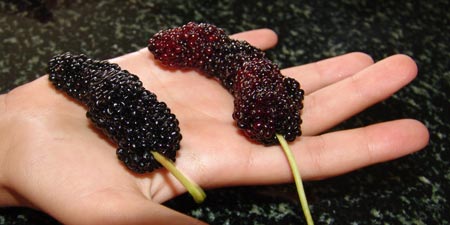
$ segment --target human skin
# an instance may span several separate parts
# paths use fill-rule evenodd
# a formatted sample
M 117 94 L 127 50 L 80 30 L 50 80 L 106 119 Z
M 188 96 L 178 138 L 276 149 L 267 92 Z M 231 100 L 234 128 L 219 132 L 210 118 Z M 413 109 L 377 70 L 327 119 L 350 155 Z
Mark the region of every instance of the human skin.
M 25 206 L 44 211 L 65 224 L 204 224 L 202 222 L 159 204 L 186 192 L 185 188 L 164 169 L 145 174 L 135 174 L 126 169 L 116 157 L 116 146 L 92 125 L 85 115 L 86 108 L 52 86 L 47 75 L 19 87 L 0 97 L 0 206 Z M 322 179 L 346 173 L 362 167 L 398 158 L 422 149 L 428 144 L 429 133 L 421 122 L 410 119 L 400 119 L 353 129 L 326 132 L 331 128 L 361 111 L 387 98 L 413 80 L 417 74 L 417 67 L 412 59 L 404 55 L 395 55 L 374 63 L 371 57 L 363 53 L 350 53 L 344 55 L 282 70 L 283 74 L 297 79 L 305 91 L 302 131 L 303 135 L 290 144 L 295 155 L 304 180 Z M 164 101 L 178 118 L 182 135 L 181 148 L 177 156 L 176 166 L 202 187 L 207 188 L 242 185 L 259 185 L 292 182 L 292 177 L 288 163 L 279 146 L 266 147 L 248 140 L 237 128 L 232 118 L 233 98 L 217 81 L 189 70 L 171 70 L 156 62 L 147 48 L 109 60 L 140 77 L 145 87 L 155 93 L 160 101 Z M 272 48 L 277 42 L 277 35 L 271 30 L 261 29 L 237 34 L 233 38 L 246 40 L 253 45 L 262 49 Z

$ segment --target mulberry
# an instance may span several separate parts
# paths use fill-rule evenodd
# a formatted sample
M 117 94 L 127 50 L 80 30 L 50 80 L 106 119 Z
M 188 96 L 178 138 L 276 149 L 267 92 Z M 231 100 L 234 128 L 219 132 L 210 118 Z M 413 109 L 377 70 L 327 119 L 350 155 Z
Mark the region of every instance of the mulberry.
M 138 77 L 125 70 L 121 70 L 119 66 L 105 61 L 93 60 L 83 55 L 75 55 L 66 53 L 53 57 L 49 62 L 48 67 L 49 79 L 57 89 L 64 91 L 70 96 L 78 100 L 87 106 L 87 117 L 110 138 L 118 144 L 117 156 L 131 170 L 138 173 L 150 172 L 162 166 L 155 159 L 150 150 L 155 151 L 175 162 L 176 151 L 180 148 L 181 135 L 177 120 L 165 103 L 157 101 L 156 95 L 145 89 Z
M 278 143 L 275 133 L 281 134 L 289 141 L 293 141 L 296 137 L 301 135 L 300 124 L 301 124 L 300 111 L 303 106 L 302 102 L 304 93 L 297 81 L 282 75 L 277 65 L 267 59 L 263 51 L 252 46 L 247 42 L 230 39 L 223 30 L 211 24 L 191 22 L 180 27 L 161 31 L 148 40 L 148 50 L 165 65 L 178 68 L 193 68 L 218 79 L 222 84 L 235 98 L 233 117 L 236 121 L 238 126 L 250 138 L 263 144 L 270 145 Z
M 236 82 L 234 86 L 234 110 L 233 117 L 237 122 L 239 128 L 243 129 L 246 135 L 255 140 L 264 144 L 269 145 L 278 143 L 275 134 L 282 134 L 287 141 L 292 141 L 301 134 L 300 128 L 301 120 L 299 113 L 302 106 L 302 100 L 303 92 L 297 88 L 300 86 L 296 80 L 281 75 L 277 66 L 266 59 L 255 59 L 243 64 L 236 74 Z

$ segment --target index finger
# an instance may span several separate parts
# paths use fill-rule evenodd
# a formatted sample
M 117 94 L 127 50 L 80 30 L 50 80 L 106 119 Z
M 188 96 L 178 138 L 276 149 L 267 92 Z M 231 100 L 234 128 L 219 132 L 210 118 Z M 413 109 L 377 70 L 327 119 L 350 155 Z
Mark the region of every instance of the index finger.
M 278 40 L 277 34 L 272 30 L 265 28 L 261 28 L 263 29 L 259 29 L 237 33 L 230 36 L 230 38 L 238 40 L 244 40 L 248 42 L 249 44 L 262 50 L 266 50 L 271 48 L 275 46 L 277 44 Z
M 283 69 L 282 74 L 286 76 L 292 77 L 299 81 L 306 94 L 309 94 L 319 89 L 341 80 L 352 75 L 373 64 L 374 62 L 370 56 L 364 53 L 358 52 L 354 52 L 343 55 L 299 66 Z

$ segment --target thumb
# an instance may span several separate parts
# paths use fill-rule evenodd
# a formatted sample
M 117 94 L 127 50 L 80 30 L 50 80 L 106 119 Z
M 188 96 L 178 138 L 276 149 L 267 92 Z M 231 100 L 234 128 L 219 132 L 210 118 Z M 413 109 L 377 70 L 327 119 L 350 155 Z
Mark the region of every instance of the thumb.
M 206 223 L 166 207 L 158 203 L 152 201 L 142 196 L 138 196 L 133 194 L 127 194 L 116 196 L 113 195 L 100 201 L 95 197 L 90 199 L 95 201 L 87 201 L 90 203 L 78 205 L 85 205 L 73 210 L 68 217 L 68 215 L 58 218 L 65 224 L 98 224 L 121 225 L 129 224 L 138 225 L 193 225 L 207 225 Z
M 121 208 L 125 209 L 126 213 L 122 213 L 121 218 L 117 218 L 113 220 L 103 224 L 136 224 L 167 225 L 206 225 L 206 223 L 166 207 L 160 204 L 151 201 L 146 199 L 142 199 L 141 201 L 137 201 L 129 202 Z

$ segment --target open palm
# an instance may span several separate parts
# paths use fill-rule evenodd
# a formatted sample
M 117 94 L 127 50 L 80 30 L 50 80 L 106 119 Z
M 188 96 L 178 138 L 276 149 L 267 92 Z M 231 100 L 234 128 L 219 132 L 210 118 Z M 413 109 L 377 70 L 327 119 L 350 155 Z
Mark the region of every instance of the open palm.
M 7 205 L 26 205 L 46 212 L 66 224 L 201 224 L 201 222 L 166 208 L 159 204 L 186 191 L 165 169 L 142 175 L 134 174 L 125 168 L 115 155 L 116 146 L 97 131 L 85 116 L 86 108 L 54 89 L 45 76 L 17 88 L 0 98 L 0 140 L 2 144 L 0 152 L 0 188 L 0 203 Z M 302 115 L 303 122 L 302 126 L 303 136 L 290 144 L 295 154 L 304 179 L 319 179 L 340 174 L 368 165 L 396 158 L 423 148 L 429 139 L 427 130 L 420 122 L 407 119 L 387 122 L 356 129 L 324 133 L 328 129 L 366 108 L 388 97 L 416 77 L 417 69 L 415 63 L 406 56 L 399 55 L 390 57 L 374 64 L 371 58 L 361 53 L 352 53 L 310 64 L 286 69 L 281 73 L 299 80 L 306 93 Z M 232 120 L 233 98 L 218 82 L 194 71 L 172 70 L 161 66 L 145 48 L 139 51 L 110 60 L 140 77 L 145 87 L 155 93 L 160 101 L 166 102 L 178 119 L 183 137 L 176 161 L 177 167 L 201 186 L 211 188 L 223 186 L 278 183 L 291 181 L 291 173 L 285 157 L 279 146 L 266 147 L 250 141 L 237 128 Z M 263 29 L 237 34 L 233 38 L 244 39 L 265 50 L 275 45 L 278 38 L 273 32 Z

